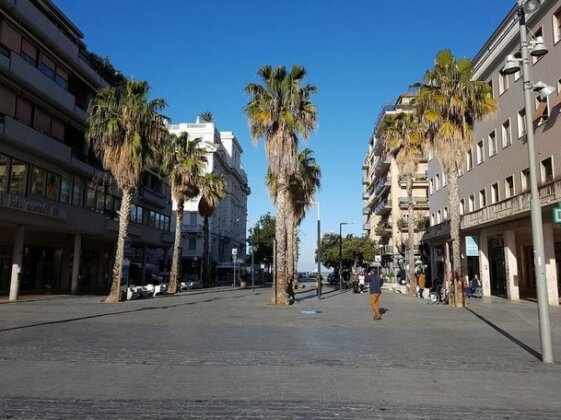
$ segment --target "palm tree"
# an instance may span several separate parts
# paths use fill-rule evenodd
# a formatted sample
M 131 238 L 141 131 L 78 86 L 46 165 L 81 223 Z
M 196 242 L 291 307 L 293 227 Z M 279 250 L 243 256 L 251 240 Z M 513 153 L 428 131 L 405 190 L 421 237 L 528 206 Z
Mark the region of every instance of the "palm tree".
M 276 68 L 266 65 L 257 72 L 263 84 L 251 83 L 246 85 L 245 92 L 252 97 L 243 109 L 249 121 L 251 135 L 255 142 L 263 138 L 270 171 L 275 178 L 277 186 L 276 215 L 277 270 L 275 287 L 272 300 L 273 304 L 289 305 L 286 292 L 287 280 L 286 274 L 287 264 L 287 220 L 290 210 L 288 206 L 288 191 L 289 177 L 296 171 L 297 163 L 298 135 L 306 140 L 316 126 L 317 111 L 315 106 L 309 99 L 310 95 L 317 92 L 316 86 L 308 84 L 303 87 L 300 86 L 306 75 L 306 70 L 302 67 L 294 65 L 289 72 L 283 65 Z
M 147 82 L 128 80 L 120 85 L 102 88 L 89 104 L 88 110 L 90 117 L 86 138 L 92 146 L 95 153 L 100 159 L 105 170 L 109 171 L 122 191 L 122 199 L 119 211 L 119 229 L 111 289 L 105 302 L 119 302 L 121 282 L 124 254 L 124 246 L 127 235 L 131 201 L 143 171 L 153 165 L 162 136 L 166 134 L 165 117 L 159 113 L 167 105 L 163 99 L 148 100 L 149 86 Z
M 315 159 L 312 155 L 313 151 L 308 148 L 304 148 L 298 155 L 298 168 L 296 173 L 291 177 L 289 190 L 291 199 L 290 201 L 293 206 L 293 217 L 290 226 L 292 230 L 291 235 L 288 235 L 293 253 L 288 255 L 293 255 L 292 274 L 296 273 L 298 250 L 298 245 L 297 228 L 301 223 L 305 216 L 305 211 L 313 205 L 315 195 L 321 184 L 321 170 Z
M 199 213 L 204 219 L 203 229 L 204 237 L 203 264 L 203 280 L 206 285 L 210 284 L 210 262 L 209 245 L 210 241 L 209 220 L 216 208 L 219 201 L 225 197 L 226 193 L 226 177 L 222 174 L 218 174 L 208 173 L 202 177 L 200 182 L 201 196 L 198 206 Z
M 415 297 L 416 291 L 415 258 L 414 259 L 415 236 L 413 189 L 414 175 L 417 173 L 419 161 L 423 153 L 423 137 L 420 124 L 416 114 L 411 113 L 401 112 L 399 114 L 386 117 L 384 124 L 382 136 L 386 153 L 394 154 L 400 175 L 404 176 L 406 180 L 406 189 L 408 200 L 408 236 L 406 245 L 408 252 L 409 278 L 409 294 Z
M 417 103 L 417 111 L 426 128 L 431 147 L 442 168 L 448 184 L 450 223 L 450 233 L 452 244 L 452 258 L 453 272 L 447 273 L 448 279 L 453 278 L 455 299 L 450 305 L 463 306 L 463 295 L 459 279 L 461 275 L 459 198 L 457 181 L 466 153 L 470 149 L 473 136 L 473 124 L 496 110 L 496 102 L 492 97 L 490 86 L 486 82 L 473 80 L 473 63 L 467 59 L 456 59 L 450 50 L 442 50 L 437 54 L 434 67 L 426 72 L 424 84 L 421 88 Z
M 203 112 L 199 115 L 202 120 L 207 123 L 209 123 L 214 121 L 214 117 L 211 111 L 206 111 L 204 112 Z
M 189 139 L 188 133 L 184 132 L 178 136 L 170 134 L 163 164 L 165 173 L 167 173 L 170 180 L 172 197 L 176 204 L 176 226 L 171 270 L 168 291 L 171 294 L 176 293 L 179 280 L 180 249 L 185 201 L 197 197 L 200 192 L 201 177 L 206 167 L 207 161 L 207 151 L 201 147 L 202 138 Z

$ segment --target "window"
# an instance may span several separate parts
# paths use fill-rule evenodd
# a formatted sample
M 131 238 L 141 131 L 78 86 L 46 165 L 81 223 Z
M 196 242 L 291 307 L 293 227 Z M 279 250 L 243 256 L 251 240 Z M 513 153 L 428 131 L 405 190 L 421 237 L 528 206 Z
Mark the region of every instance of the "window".
M 437 214 L 436 220 L 437 224 L 441 223 L 441 210 L 439 210 L 438 209 Z
M 521 186 L 522 192 L 527 191 L 529 191 L 530 187 L 530 178 L 529 169 L 527 168 L 522 171 L 521 172 Z
M 512 140 L 510 123 L 510 119 L 509 119 L 502 124 L 502 147 L 504 148 L 512 144 Z
M 194 225 L 198 224 L 197 223 L 197 213 L 193 212 L 192 211 L 189 215 L 189 224 Z
M 463 198 L 460 202 L 460 215 L 463 215 L 465 212 L 465 201 Z
M 486 191 L 485 189 L 481 189 L 479 193 L 479 200 L 480 208 L 482 208 L 486 207 Z
M 433 180 L 431 177 L 429 184 L 429 194 L 432 194 L 433 192 Z
M 433 212 L 430 217 L 430 225 L 433 226 L 434 226 L 435 222 L 435 216 Z
M 518 137 L 521 138 L 525 136 L 526 134 L 526 113 L 524 107 L 523 109 L 519 111 L 517 116 L 518 124 Z
M 560 7 L 553 15 L 553 31 L 554 43 L 560 42 L 561 38 L 561 9 Z
M 8 180 L 9 160 L 8 156 L 1 154 L 0 155 L 0 192 L 7 192 Z
M 489 158 L 497 153 L 497 144 L 496 133 L 497 132 L 493 131 L 489 134 L 488 138 Z
M 553 180 L 553 169 L 552 158 L 550 157 L 540 162 L 542 163 L 541 164 L 541 183 L 545 183 L 549 182 Z
M 37 167 L 33 167 L 31 173 L 31 194 L 38 196 L 45 196 L 45 191 L 46 179 L 47 175 L 46 171 L 42 169 Z
M 45 54 L 41 54 L 41 62 L 39 68 L 41 72 L 51 79 L 55 80 L 55 70 L 56 66 L 54 61 L 47 55 Z
M 505 194 L 506 198 L 512 197 L 515 195 L 514 184 L 514 180 L 513 176 L 510 176 L 505 179 Z
M 74 177 L 74 180 L 72 196 L 72 204 L 73 206 L 82 207 L 83 203 L 84 189 L 84 179 L 78 177 Z
M 12 91 L 0 83 L 0 114 L 5 114 L 11 116 L 9 117 L 14 117 L 15 113 L 16 105 L 16 94 Z
M 499 95 L 502 95 L 509 87 L 509 81 L 508 74 L 505 74 L 501 72 L 499 72 Z
M 499 188 L 498 183 L 496 183 L 491 186 L 491 203 L 495 203 L 499 201 Z
M 87 189 L 86 192 L 86 208 L 89 210 L 95 210 L 95 192 L 96 192 L 94 187 L 90 185 Z
M 547 98 L 545 101 L 538 100 L 540 99 L 536 97 L 535 102 L 535 111 L 532 120 L 539 125 L 544 124 L 542 123 L 546 122 L 549 117 L 549 111 Z
M 476 148 L 477 156 L 477 164 L 481 164 L 484 160 L 484 143 L 482 138 L 477 144 L 477 150 Z
M 72 179 L 67 177 L 63 176 L 61 180 L 60 198 L 60 202 L 65 204 L 69 204 L 71 203 L 72 193 Z
M 543 37 L 543 28 L 541 27 L 534 31 L 534 38 L 541 37 Z M 543 58 L 543 54 L 542 56 L 532 56 L 532 63 L 535 64 Z
M 14 52 L 19 55 L 21 50 L 22 39 L 21 35 L 10 25 L 4 19 L 0 24 L 0 42 Z
M 449 208 L 445 207 L 443 213 L 443 220 L 448 220 L 448 209 Z
M 21 53 L 20 54 L 23 59 L 29 63 L 34 66 L 37 66 L 37 54 L 38 52 L 36 47 L 28 41 L 26 39 L 22 39 L 21 49 Z
M 196 234 L 190 233 L 188 235 L 188 250 L 191 251 L 195 251 L 196 249 Z
M 64 140 L 65 130 L 65 126 L 63 122 L 55 118 L 52 118 L 51 125 L 51 136 L 56 139 L 62 141 Z
M 48 173 L 47 176 L 46 199 L 47 198 L 51 200 L 57 200 L 58 202 L 60 192 L 61 180 L 60 176 L 52 173 Z
M 37 107 L 35 114 L 35 128 L 48 135 L 50 135 L 51 129 L 51 119 L 50 115 L 40 108 Z
M 466 171 L 467 171 L 471 170 L 473 166 L 473 162 L 472 151 L 470 150 L 466 152 Z
M 469 201 L 468 208 L 469 212 L 472 212 L 474 210 L 475 204 L 475 199 L 473 194 L 472 193 L 469 197 Z
M 130 221 L 136 223 L 142 224 L 143 222 L 143 208 L 134 204 L 131 205 L 130 216 Z
M 22 97 L 18 97 L 16 104 L 16 118 L 22 122 L 27 125 L 32 125 L 33 108 L 31 103 Z
M 95 211 L 101 213 L 105 212 L 105 186 L 103 185 L 98 185 L 96 189 Z
M 27 164 L 23 162 L 15 160 L 12 160 L 10 182 L 10 188 L 9 193 L 12 195 L 25 195 L 26 191 L 27 175 Z
M 435 179 L 435 190 L 438 191 L 440 187 L 440 174 L 436 174 Z

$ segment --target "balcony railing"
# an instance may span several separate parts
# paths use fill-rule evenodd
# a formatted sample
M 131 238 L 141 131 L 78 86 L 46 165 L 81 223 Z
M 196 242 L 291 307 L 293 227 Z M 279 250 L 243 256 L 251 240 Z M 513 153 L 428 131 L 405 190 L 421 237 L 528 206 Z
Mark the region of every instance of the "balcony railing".
M 426 174 L 414 174 L 413 177 L 413 183 L 414 185 L 423 184 L 428 184 L 428 178 Z M 403 175 L 401 175 L 399 181 L 401 186 L 405 186 L 407 181 L 407 176 Z
M 381 215 L 391 210 L 391 199 L 388 199 L 381 202 L 375 207 L 374 212 L 375 214 L 380 215 Z
M 412 197 L 414 208 L 419 209 L 428 209 L 429 205 L 428 200 L 428 198 L 422 197 Z M 400 197 L 399 199 L 399 203 L 400 209 L 406 209 L 408 208 L 409 200 L 407 197 Z
M 380 174 L 387 169 L 390 165 L 390 157 L 386 156 L 381 156 L 375 166 L 374 170 L 375 174 L 379 175 Z

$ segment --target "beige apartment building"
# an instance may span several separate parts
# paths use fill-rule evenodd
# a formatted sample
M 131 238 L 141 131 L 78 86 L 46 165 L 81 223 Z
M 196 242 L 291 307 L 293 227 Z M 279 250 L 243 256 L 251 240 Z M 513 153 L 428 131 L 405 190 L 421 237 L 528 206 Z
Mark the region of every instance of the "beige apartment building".
M 471 279 L 475 273 L 482 279 L 484 295 L 503 296 L 511 300 L 536 297 L 530 215 L 528 158 L 522 78 L 519 72 L 509 75 L 501 73 L 507 55 L 520 51 L 519 28 L 515 9 L 513 9 L 474 58 L 476 79 L 490 83 L 499 108 L 490 118 L 477 122 L 472 147 L 465 157 L 463 174 L 459 179 L 463 270 Z M 553 210 L 561 201 L 561 0 L 544 0 L 538 10 L 527 18 L 527 25 L 534 37 L 542 36 L 549 51 L 545 56 L 529 58 L 532 83 L 540 81 L 555 88 L 555 92 L 544 101 L 535 96 L 534 122 L 537 165 L 539 169 L 539 194 L 542 210 L 548 295 L 550 305 L 558 305 L 561 285 L 561 229 L 553 220 Z M 428 175 L 430 180 L 430 227 L 422 239 L 430 245 L 433 278 L 444 274 L 450 251 L 449 240 L 449 223 L 447 213 L 448 198 L 443 173 L 435 159 L 429 161 Z
M 110 281 L 115 240 L 118 232 L 117 212 L 120 205 L 120 193 L 92 154 L 84 138 L 88 118 L 87 105 L 97 89 L 115 82 L 117 76 L 96 56 L 87 51 L 80 31 L 50 0 L 0 0 L 0 295 L 30 292 L 106 292 Z M 146 172 L 132 206 L 126 254 L 131 263 L 129 276 L 137 283 L 145 281 L 148 274 L 162 268 L 165 251 L 174 242 L 170 229 L 171 204 L 169 187 L 160 177 Z
M 405 178 L 400 173 L 394 153 L 387 152 L 384 148 L 383 133 L 384 122 L 386 118 L 411 110 L 411 103 L 416 95 L 416 91 L 412 90 L 399 96 L 395 104 L 388 104 L 383 106 L 376 123 L 368 148 L 368 153 L 363 164 L 363 213 L 365 220 L 363 227 L 364 234 L 377 241 L 380 249 L 382 266 L 392 272 L 405 268 L 403 264 L 406 260 L 405 250 L 408 234 L 408 201 Z M 416 231 L 424 229 L 428 214 L 428 196 L 427 159 L 421 159 L 418 166 L 418 170 L 413 184 L 414 220 Z M 419 256 L 419 248 L 415 247 L 415 254 Z

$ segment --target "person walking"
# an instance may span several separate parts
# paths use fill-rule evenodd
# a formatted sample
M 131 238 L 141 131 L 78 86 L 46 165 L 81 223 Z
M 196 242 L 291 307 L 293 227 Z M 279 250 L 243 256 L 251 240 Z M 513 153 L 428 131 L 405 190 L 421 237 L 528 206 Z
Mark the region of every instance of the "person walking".
M 423 299 L 423 295 L 424 289 L 426 285 L 426 279 L 425 275 L 421 270 L 421 273 L 420 273 L 417 281 L 419 289 L 419 298 Z
M 372 308 L 374 320 L 382 320 L 381 313 L 379 308 L 379 304 L 381 293 L 382 293 L 381 288 L 383 284 L 383 280 L 377 271 L 375 272 L 371 269 L 368 274 L 366 280 L 369 285 L 370 295 L 370 303 Z

